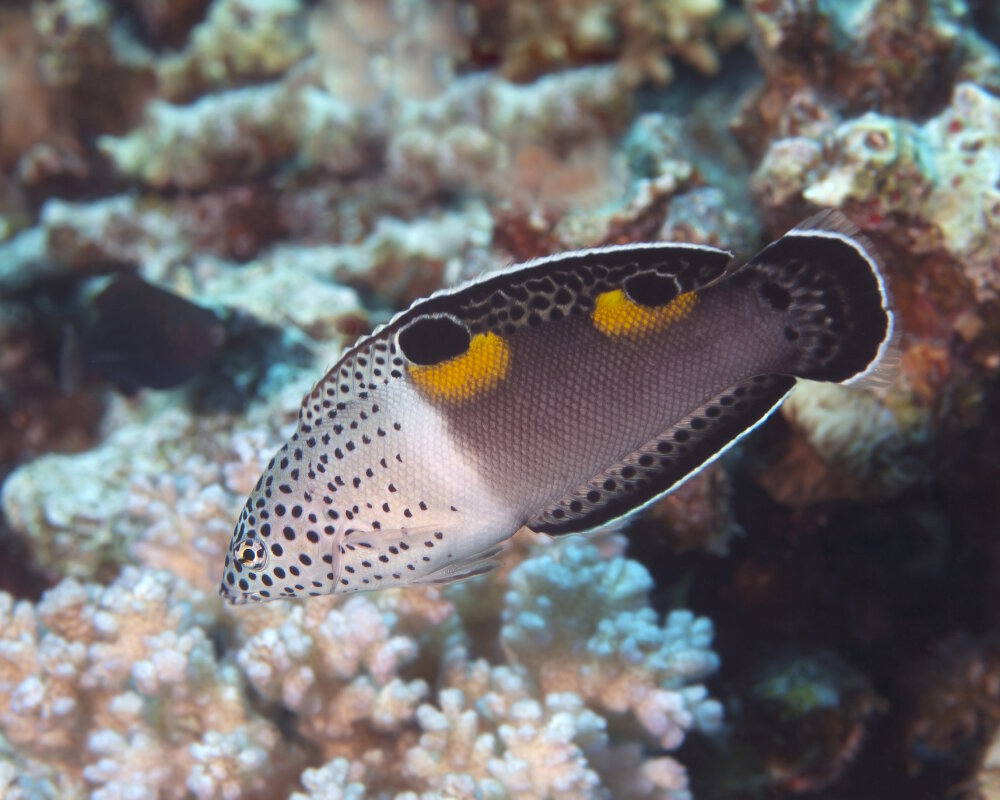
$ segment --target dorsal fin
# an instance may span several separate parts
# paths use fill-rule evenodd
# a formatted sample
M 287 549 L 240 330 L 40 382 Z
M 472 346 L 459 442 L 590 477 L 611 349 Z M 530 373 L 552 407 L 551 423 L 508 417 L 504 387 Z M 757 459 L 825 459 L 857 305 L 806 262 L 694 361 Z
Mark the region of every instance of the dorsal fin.
M 783 401 L 795 383 L 795 378 L 783 375 L 761 375 L 739 384 L 712 398 L 658 435 L 525 524 L 532 530 L 554 535 L 582 532 L 632 512 L 671 490 L 719 455 L 762 421 Z
M 352 346 L 304 398 L 299 420 L 306 430 L 334 418 L 352 399 L 367 399 L 368 393 L 403 376 L 406 364 L 427 366 L 457 355 L 478 334 L 493 333 L 506 336 L 520 329 L 592 311 L 598 295 L 623 286 L 651 292 L 646 277 L 671 285 L 676 293 L 699 291 L 722 279 L 732 267 L 732 253 L 709 245 L 655 242 L 565 252 L 487 274 L 419 300 Z

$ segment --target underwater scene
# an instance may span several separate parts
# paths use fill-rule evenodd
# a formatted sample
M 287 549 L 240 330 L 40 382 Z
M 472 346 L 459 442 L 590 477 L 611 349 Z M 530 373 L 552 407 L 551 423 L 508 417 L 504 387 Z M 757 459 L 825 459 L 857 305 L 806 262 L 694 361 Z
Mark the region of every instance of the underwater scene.
M 580 798 L 615 800 L 1000 800 L 1000 2 L 974 0 L 8 0 L 0 3 L 0 797 L 4 800 L 386 800 Z

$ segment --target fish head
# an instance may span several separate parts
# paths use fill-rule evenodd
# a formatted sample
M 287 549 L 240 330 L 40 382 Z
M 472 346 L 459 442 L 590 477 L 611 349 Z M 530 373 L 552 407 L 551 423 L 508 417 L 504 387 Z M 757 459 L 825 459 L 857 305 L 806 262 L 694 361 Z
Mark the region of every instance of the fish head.
M 286 446 L 272 460 L 248 498 L 235 528 L 228 550 L 219 591 L 221 597 L 235 605 L 285 598 L 330 594 L 335 591 L 340 567 L 340 535 L 330 519 L 330 510 L 321 502 L 316 502 L 306 485 L 293 479 L 287 468 Z

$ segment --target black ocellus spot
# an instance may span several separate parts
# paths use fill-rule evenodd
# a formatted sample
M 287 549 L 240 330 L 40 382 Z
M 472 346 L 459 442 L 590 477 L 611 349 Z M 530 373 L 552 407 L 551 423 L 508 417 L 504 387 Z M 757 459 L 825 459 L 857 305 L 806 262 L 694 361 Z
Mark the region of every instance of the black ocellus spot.
M 437 364 L 467 352 L 471 339 L 469 330 L 458 320 L 450 316 L 444 315 L 418 318 L 400 330 L 396 340 L 403 353 L 411 363 L 419 365 L 430 365 Z
M 673 278 L 664 276 L 651 272 L 637 274 L 626 279 L 624 283 L 624 288 L 627 295 L 634 303 L 649 307 L 654 307 L 666 305 L 678 296 L 678 288 Z

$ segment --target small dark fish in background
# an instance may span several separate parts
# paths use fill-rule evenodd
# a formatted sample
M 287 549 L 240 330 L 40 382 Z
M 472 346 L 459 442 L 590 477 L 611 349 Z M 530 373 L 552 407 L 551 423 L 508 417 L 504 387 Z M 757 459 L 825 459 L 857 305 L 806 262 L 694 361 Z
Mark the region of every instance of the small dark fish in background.
M 141 388 L 166 389 L 181 385 L 200 373 L 219 356 L 226 339 L 225 323 L 215 312 L 147 282 L 133 274 L 120 274 L 94 297 L 87 310 L 87 317 L 70 346 L 67 361 L 74 362 L 83 378 L 99 378 L 109 381 L 125 394 L 133 394 Z

